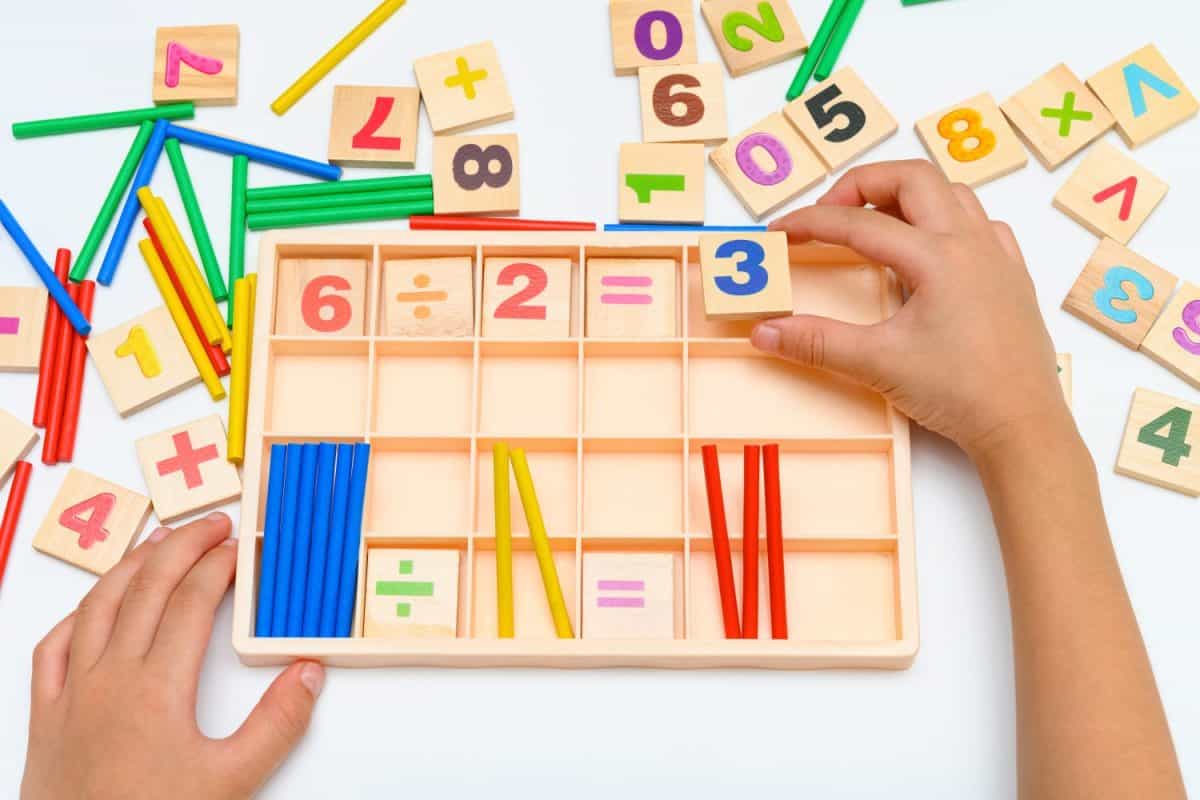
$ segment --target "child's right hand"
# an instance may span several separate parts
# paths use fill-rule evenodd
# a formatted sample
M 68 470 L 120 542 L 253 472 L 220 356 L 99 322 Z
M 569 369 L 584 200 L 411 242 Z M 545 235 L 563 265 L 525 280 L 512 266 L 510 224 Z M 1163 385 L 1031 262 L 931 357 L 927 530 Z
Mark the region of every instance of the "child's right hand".
M 883 393 L 895 407 L 922 425 L 953 440 L 978 462 L 1016 442 L 1034 442 L 1053 429 L 1072 431 L 1074 427 L 1057 378 L 1055 353 L 1037 305 L 1034 288 L 1015 237 L 1006 224 L 989 220 L 975 193 L 962 184 L 951 185 L 931 163 L 917 160 L 866 165 L 849 170 L 815 206 L 795 211 L 772 224 L 771 229 L 786 231 L 792 243 L 814 240 L 849 246 L 870 259 L 892 267 L 911 295 L 896 316 L 873 326 L 860 326 L 809 315 L 765 321 L 754 329 L 752 343 L 762 351 L 844 375 Z

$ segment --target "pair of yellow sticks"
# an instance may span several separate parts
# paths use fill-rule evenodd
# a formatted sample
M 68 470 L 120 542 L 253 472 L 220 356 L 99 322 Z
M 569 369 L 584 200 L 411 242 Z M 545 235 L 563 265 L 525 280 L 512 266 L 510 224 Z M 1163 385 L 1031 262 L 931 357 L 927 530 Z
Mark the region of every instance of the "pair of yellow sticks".
M 566 607 L 543 518 L 524 450 L 520 448 L 510 449 L 506 443 L 498 442 L 493 447 L 494 497 L 495 515 L 498 622 L 498 638 L 514 638 L 514 617 L 510 486 L 508 466 L 511 462 L 556 632 L 557 638 L 570 639 L 575 637 Z

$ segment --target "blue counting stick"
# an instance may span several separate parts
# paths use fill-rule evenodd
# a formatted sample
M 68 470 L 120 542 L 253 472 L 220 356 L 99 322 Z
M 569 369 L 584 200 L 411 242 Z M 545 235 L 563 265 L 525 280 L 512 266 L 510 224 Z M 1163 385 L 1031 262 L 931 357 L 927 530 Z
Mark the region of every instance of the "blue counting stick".
M 184 127 L 168 125 L 169 137 L 178 139 L 181 143 L 231 156 L 243 155 L 251 161 L 323 180 L 332 181 L 340 180 L 343 170 L 336 166 L 253 145 Z
M 643 223 L 618 223 L 604 225 L 604 232 L 764 232 L 768 230 L 766 226 L 757 225 L 737 226 L 711 225 L 687 225 Z
M 0 200 L 0 224 L 7 232 L 33 268 L 51 296 L 75 330 L 82 336 L 87 336 L 91 330 L 91 325 L 79 307 L 71 299 L 62 283 L 58 279 L 53 270 L 37 250 L 22 227 L 4 203 Z
M 339 444 L 337 450 L 328 550 L 319 632 L 320 637 L 334 637 L 337 631 L 337 616 L 340 593 L 339 591 L 344 553 L 354 448 L 351 444 Z
M 296 637 L 303 634 L 308 582 L 308 572 L 311 549 L 314 498 L 316 482 L 318 446 L 314 444 L 302 444 L 301 449 L 301 464 L 299 488 L 300 495 L 295 528 L 295 544 L 287 621 L 287 636 Z
M 261 558 L 255 636 L 272 637 L 273 612 L 275 598 L 281 517 L 284 496 L 286 445 L 274 444 L 271 448 L 266 513 Z
M 98 283 L 104 286 L 111 285 L 141 208 L 137 194 L 138 190 L 149 185 L 162 152 L 169 127 L 167 120 L 161 119 L 156 121 L 138 169 L 135 174 L 127 197 L 116 225 L 97 278 Z
M 287 636 L 288 609 L 295 545 L 295 529 L 300 497 L 301 445 L 289 443 L 286 447 L 286 465 L 284 483 L 284 497 L 276 571 L 275 601 L 273 605 L 272 636 Z
M 318 447 L 315 500 L 312 529 L 312 542 L 306 603 L 304 615 L 303 634 L 306 638 L 319 636 L 330 533 L 331 514 L 336 448 L 332 443 L 321 443 Z
M 370 444 L 360 443 L 355 445 L 350 497 L 347 513 L 347 526 L 342 563 L 342 574 L 339 584 L 338 619 L 337 635 L 341 637 L 351 636 L 357 586 L 358 556 L 361 541 L 364 506 L 367 484 L 370 449 Z

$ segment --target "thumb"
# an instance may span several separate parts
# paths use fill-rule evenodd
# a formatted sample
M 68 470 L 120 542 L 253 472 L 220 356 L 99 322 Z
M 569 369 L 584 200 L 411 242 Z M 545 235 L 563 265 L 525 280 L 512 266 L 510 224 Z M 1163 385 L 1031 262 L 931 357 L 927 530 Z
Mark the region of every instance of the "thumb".
M 751 343 L 757 349 L 765 353 L 778 356 L 801 365 L 835 372 L 868 385 L 877 384 L 879 359 L 873 328 L 843 322 L 819 316 L 800 315 L 769 320 L 756 325 L 751 336 Z
M 319 663 L 303 661 L 292 664 L 274 680 L 243 724 L 226 742 L 231 751 L 235 780 L 252 794 L 274 773 L 299 742 L 308 729 L 316 701 L 324 687 L 325 670 Z

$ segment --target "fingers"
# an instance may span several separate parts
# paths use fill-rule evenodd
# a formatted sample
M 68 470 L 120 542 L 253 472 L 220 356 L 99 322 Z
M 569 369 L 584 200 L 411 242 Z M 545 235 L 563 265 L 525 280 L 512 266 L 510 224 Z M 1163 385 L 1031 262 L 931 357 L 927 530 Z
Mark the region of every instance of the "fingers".
M 163 671 L 172 684 L 186 686 L 194 692 L 211 635 L 216 613 L 234 577 L 237 557 L 236 539 L 225 539 L 221 544 L 209 550 L 191 570 L 171 595 L 147 659 Z
M 1024 257 L 1017 239 L 1011 227 L 1005 222 L 991 222 L 991 226 L 996 236 L 1006 253 L 1020 263 L 1024 264 Z
M 247 791 L 251 793 L 259 788 L 296 746 L 308 728 L 315 703 L 324 686 L 324 667 L 314 662 L 296 662 L 276 678 L 239 730 L 224 741 L 230 761 L 229 767 L 239 782 L 245 782 Z
M 847 246 L 872 260 L 892 267 L 910 285 L 917 285 L 930 264 L 937 263 L 934 237 L 896 218 L 872 209 L 842 207 L 829 205 L 817 205 L 795 211 L 771 224 L 770 229 L 786 231 L 790 240 L 795 242 L 818 241 Z
M 876 335 L 878 328 L 856 325 L 816 316 L 795 316 L 771 320 L 758 324 L 752 332 L 751 343 L 760 351 L 781 357 L 804 366 L 827 370 L 838 373 L 869 386 L 879 385 L 881 366 L 884 362 L 879 353 Z
M 36 707 L 40 705 L 54 702 L 61 695 L 67 676 L 72 635 L 77 614 L 73 612 L 55 626 L 34 649 L 33 654 L 31 690 L 32 703 Z
M 229 518 L 222 514 L 213 514 L 178 529 L 161 543 L 129 583 L 113 629 L 110 651 L 129 657 L 143 657 L 150 648 L 169 600 L 181 582 L 208 551 L 229 537 L 231 526 Z
M 853 168 L 844 174 L 819 201 L 817 205 L 897 207 L 908 222 L 920 229 L 936 233 L 947 233 L 958 229 L 964 217 L 964 212 L 948 182 L 939 170 L 926 160 L 910 160 L 877 163 Z
M 969 220 L 978 223 L 987 223 L 989 219 L 987 213 L 975 192 L 963 183 L 953 183 L 951 187 L 952 193 Z

